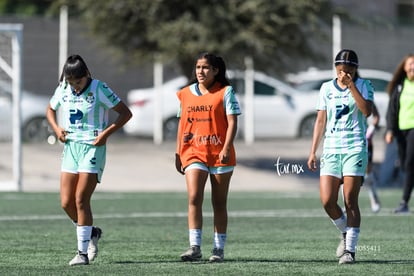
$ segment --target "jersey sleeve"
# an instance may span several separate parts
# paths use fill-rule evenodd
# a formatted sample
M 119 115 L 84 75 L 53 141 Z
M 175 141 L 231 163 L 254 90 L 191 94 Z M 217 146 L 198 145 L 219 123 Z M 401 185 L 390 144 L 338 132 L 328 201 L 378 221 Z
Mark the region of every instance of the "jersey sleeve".
M 363 91 L 360 91 L 364 99 L 369 100 L 373 102 L 374 100 L 374 88 L 371 82 L 371 81 L 364 79 L 363 84 L 361 90 Z
M 235 92 L 232 86 L 227 86 L 224 96 L 224 105 L 226 112 L 227 115 L 240 115 L 241 113 L 240 105 L 238 100 L 235 94 Z
M 325 94 L 326 96 L 326 92 L 329 86 L 328 83 L 323 83 L 320 89 L 318 99 L 316 106 L 316 110 L 326 110 L 327 108 L 326 99 Z
M 66 85 L 68 85 L 64 82 L 61 82 L 55 90 L 55 91 L 52 97 L 49 102 L 51 108 L 56 111 L 59 108 L 63 93 Z
M 106 83 L 102 82 L 99 82 L 98 87 L 99 99 L 101 103 L 105 108 L 110 109 L 117 105 L 121 100 L 118 96 L 118 95 L 113 92 L 111 88 L 108 87 Z

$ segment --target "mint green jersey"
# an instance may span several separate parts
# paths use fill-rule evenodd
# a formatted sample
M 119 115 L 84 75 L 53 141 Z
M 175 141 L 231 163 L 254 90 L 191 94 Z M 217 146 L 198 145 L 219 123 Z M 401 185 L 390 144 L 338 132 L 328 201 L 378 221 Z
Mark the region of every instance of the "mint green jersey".
M 98 80 L 93 79 L 86 90 L 79 94 L 74 93 L 68 83 L 62 81 L 56 89 L 53 96 L 50 101 L 50 105 L 53 110 L 60 110 L 60 121 L 63 127 L 68 133 L 65 139 L 88 144 L 92 144 L 97 136 L 108 126 L 108 118 L 109 110 L 115 106 L 120 102 L 120 98 L 104 83 Z
M 317 106 L 317 110 L 326 110 L 327 116 L 324 145 L 323 149 L 325 153 L 341 154 L 351 152 L 356 152 L 367 151 L 366 131 L 367 129 L 367 119 L 358 108 L 349 88 L 341 89 L 337 84 L 337 79 L 333 80 L 323 83 L 321 87 Z M 373 102 L 374 90 L 370 81 L 358 77 L 354 83 L 364 98 Z

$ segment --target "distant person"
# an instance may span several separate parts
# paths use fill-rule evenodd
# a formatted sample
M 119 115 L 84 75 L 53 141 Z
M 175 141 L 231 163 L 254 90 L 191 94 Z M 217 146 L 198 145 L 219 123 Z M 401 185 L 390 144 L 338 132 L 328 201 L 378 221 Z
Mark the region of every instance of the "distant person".
M 87 265 L 96 258 L 98 251 L 97 245 L 102 233 L 101 228 L 93 226 L 93 219 L 90 201 L 97 184 L 101 179 L 105 164 L 106 154 L 106 143 L 109 136 L 124 125 L 132 116 L 130 110 L 106 84 L 92 77 L 82 57 L 78 55 L 72 55 L 67 58 L 60 79 L 60 83 L 56 89 L 45 114 L 57 137 L 64 145 L 61 169 L 60 184 L 61 206 L 76 226 L 77 238 L 77 254 L 69 263 L 69 265 Z M 108 124 L 108 109 L 112 109 L 119 114 L 114 123 Z M 56 115 L 58 108 L 60 112 L 62 125 L 58 124 Z
M 373 96 L 374 92 L 371 83 L 367 80 L 358 77 L 357 71 L 358 67 L 358 56 L 353 50 L 343 49 L 336 55 L 334 63 L 337 77 L 330 81 L 323 83 L 320 89 L 319 98 L 317 106 L 317 117 L 315 124 L 311 149 L 307 165 L 312 172 L 317 170 L 317 160 L 316 153 L 320 142 L 324 139 L 322 155 L 320 161 L 320 196 L 323 207 L 334 224 L 340 231 L 342 235 L 341 240 L 336 252 L 340 264 L 351 264 L 355 262 L 355 254 L 359 236 L 361 219 L 359 205 L 359 194 L 368 161 L 366 137 L 367 125 L 367 117 L 372 113 Z M 342 183 L 346 215 L 338 204 L 338 196 Z
M 380 211 L 381 207 L 377 191 L 378 179 L 373 171 L 373 155 L 374 151 L 373 138 L 375 132 L 378 127 L 380 117 L 379 113 L 375 104 L 373 102 L 372 107 L 372 119 L 366 133 L 366 136 L 368 144 L 368 162 L 367 166 L 366 173 L 363 184 L 365 184 L 368 189 L 370 201 L 371 209 L 375 214 Z
M 409 209 L 408 205 L 414 184 L 414 54 L 408 54 L 399 64 L 387 89 L 390 99 L 387 114 L 387 129 L 385 137 L 386 143 L 391 144 L 394 138 L 397 140 L 399 154 L 401 165 L 405 173 L 404 186 L 402 199 L 399 205 L 394 211 L 396 213 L 408 213 Z
M 379 169 L 378 179 L 380 186 L 395 187 L 401 187 L 403 182 L 403 171 L 401 165 L 400 158 L 398 152 L 398 145 L 395 138 L 390 144 L 385 143 L 385 151 L 383 160 Z
M 236 160 L 235 151 L 233 143 L 237 129 L 237 118 L 241 113 L 240 108 L 233 89 L 226 77 L 226 67 L 222 58 L 209 53 L 202 53 L 196 60 L 192 78 L 187 86 L 177 93 L 180 103 L 180 121 L 177 136 L 176 159 L 176 170 L 185 175 L 188 195 L 188 220 L 190 248 L 180 256 L 182 261 L 199 261 L 202 257 L 201 251 L 203 218 L 202 209 L 205 185 L 208 178 L 210 176 L 212 202 L 214 217 L 214 231 L 212 255 L 209 259 L 210 262 L 220 262 L 224 260 L 224 248 L 227 237 L 227 201 L 229 186 Z

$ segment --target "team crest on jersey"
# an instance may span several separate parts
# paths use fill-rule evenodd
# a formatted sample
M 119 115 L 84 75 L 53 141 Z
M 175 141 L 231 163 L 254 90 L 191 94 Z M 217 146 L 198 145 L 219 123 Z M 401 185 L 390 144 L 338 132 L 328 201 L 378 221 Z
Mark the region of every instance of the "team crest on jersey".
M 92 103 L 95 101 L 95 98 L 92 92 L 89 92 L 86 98 L 86 101 L 91 104 Z

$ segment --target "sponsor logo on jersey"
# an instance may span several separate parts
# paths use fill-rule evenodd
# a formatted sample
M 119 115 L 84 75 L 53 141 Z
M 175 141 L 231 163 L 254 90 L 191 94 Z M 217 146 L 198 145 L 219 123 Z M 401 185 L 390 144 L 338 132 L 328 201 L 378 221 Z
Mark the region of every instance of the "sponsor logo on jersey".
M 71 124 L 75 124 L 76 122 L 77 121 L 82 119 L 83 117 L 83 112 L 81 110 L 77 109 L 71 109 L 69 110 L 70 116 L 70 118 L 69 119 Z

